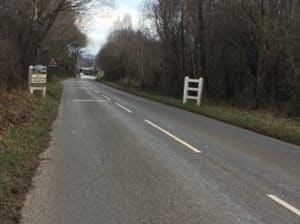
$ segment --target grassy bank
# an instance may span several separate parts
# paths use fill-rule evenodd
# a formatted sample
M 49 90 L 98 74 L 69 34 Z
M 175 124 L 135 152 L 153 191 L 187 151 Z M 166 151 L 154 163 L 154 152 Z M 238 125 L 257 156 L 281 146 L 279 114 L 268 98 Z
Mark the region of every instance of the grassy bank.
M 113 83 L 101 79 L 97 80 L 104 83 L 112 87 L 140 96 L 186 110 L 192 112 L 216 119 L 236 126 L 245 128 L 266 135 L 280 139 L 284 141 L 299 145 L 300 145 L 300 119 L 292 119 L 287 117 L 279 116 L 274 114 L 270 111 L 252 110 L 247 110 L 239 108 L 226 105 L 219 105 L 214 103 L 206 102 L 202 103 L 201 107 L 197 107 L 194 103 L 190 102 L 187 104 L 183 104 L 181 99 L 164 96 L 159 95 L 152 93 L 129 89 Z
M 1 93 L 2 97 L 11 98 L 10 100 L 2 101 L 0 111 L 0 190 L 0 223 L 17 223 L 20 215 L 20 210 L 24 197 L 30 186 L 31 180 L 39 163 L 39 154 L 47 147 L 52 123 L 56 116 L 62 90 L 62 84 L 58 82 L 48 83 L 47 92 L 47 98 L 44 99 L 30 95 L 27 92 L 19 90 L 12 93 Z

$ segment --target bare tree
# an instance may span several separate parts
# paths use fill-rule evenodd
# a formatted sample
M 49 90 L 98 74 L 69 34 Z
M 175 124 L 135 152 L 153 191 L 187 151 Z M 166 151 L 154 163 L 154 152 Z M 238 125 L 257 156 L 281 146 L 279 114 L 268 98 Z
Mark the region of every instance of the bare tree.
M 138 40 L 143 44 L 148 43 L 156 54 L 152 59 L 141 64 L 146 55 L 145 51 L 152 51 L 140 45 L 137 51 L 120 26 L 114 32 L 118 37 L 118 41 L 110 40 L 100 53 L 99 64 L 108 64 L 116 70 L 107 74 L 114 73 L 113 80 L 135 79 L 137 83 L 141 83 L 146 73 L 150 77 L 148 88 L 158 90 L 165 94 L 176 96 L 181 94 L 183 78 L 186 75 L 198 77 L 203 75 L 206 84 L 205 91 L 208 97 L 228 101 L 237 105 L 253 108 L 272 106 L 281 109 L 283 104 L 285 108 L 298 108 L 294 106 L 288 106 L 290 101 L 296 102 L 300 97 L 299 85 L 300 73 L 300 0 L 161 0 L 145 0 L 143 11 L 144 16 L 147 21 L 149 32 L 143 32 L 142 34 L 146 41 Z M 126 56 L 134 55 L 134 51 L 139 52 L 135 60 L 139 61 L 138 65 L 130 64 L 131 70 L 139 71 L 140 75 L 131 76 L 127 71 L 126 63 L 119 67 L 118 61 L 123 61 Z M 130 35 L 133 40 L 140 34 L 131 31 Z M 151 84 L 156 82 L 156 88 Z M 115 56 L 112 52 L 118 52 Z M 155 64 L 150 62 L 155 60 Z M 118 78 L 117 74 L 121 74 Z
M 0 87 L 10 89 L 25 83 L 26 75 L 26 70 L 29 64 L 36 63 L 40 56 L 43 52 L 42 45 L 44 41 L 48 36 L 51 29 L 56 22 L 58 18 L 63 19 L 59 15 L 66 14 L 72 15 L 73 18 L 80 14 L 85 14 L 84 8 L 91 0 L 42 0 L 2 0 L 0 3 L 0 48 L 2 51 L 0 54 L 1 59 L 0 74 L 1 81 L 5 80 Z M 99 7 L 103 7 L 107 5 L 111 6 L 114 1 L 112 0 L 98 0 L 93 2 L 97 2 Z M 75 28 L 74 24 L 69 24 L 69 26 Z M 62 46 L 63 50 L 68 47 Z M 74 35 L 79 32 L 73 32 Z

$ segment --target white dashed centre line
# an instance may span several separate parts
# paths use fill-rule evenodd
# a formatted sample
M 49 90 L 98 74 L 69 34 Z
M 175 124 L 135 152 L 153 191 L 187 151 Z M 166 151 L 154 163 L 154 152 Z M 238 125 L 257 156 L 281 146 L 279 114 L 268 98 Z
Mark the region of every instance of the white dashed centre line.
M 133 112 L 124 106 L 118 103 L 115 103 L 116 105 L 129 113 L 131 113 Z
M 98 90 L 94 90 L 95 93 L 99 94 L 100 92 Z
M 87 87 L 81 87 L 77 89 L 84 90 L 91 90 L 91 88 Z M 76 89 L 76 88 L 75 87 L 75 89 Z
M 109 103 L 111 101 L 103 100 L 98 100 L 94 102 L 101 103 Z
M 71 101 L 75 102 L 94 102 L 94 100 L 84 99 L 75 99 Z
M 172 134 L 164 129 L 155 124 L 148 120 L 145 120 L 146 124 L 147 123 L 153 127 L 159 130 L 165 134 L 172 138 L 183 145 L 190 149 L 196 153 L 200 154 L 203 152 L 194 147 L 177 137 Z
M 111 100 L 109 97 L 103 94 L 102 96 L 106 99 L 109 100 Z
M 275 195 L 269 194 L 270 195 L 265 195 L 268 197 L 278 203 L 282 206 L 289 210 L 295 214 L 299 216 L 300 216 L 300 210 L 286 202 Z

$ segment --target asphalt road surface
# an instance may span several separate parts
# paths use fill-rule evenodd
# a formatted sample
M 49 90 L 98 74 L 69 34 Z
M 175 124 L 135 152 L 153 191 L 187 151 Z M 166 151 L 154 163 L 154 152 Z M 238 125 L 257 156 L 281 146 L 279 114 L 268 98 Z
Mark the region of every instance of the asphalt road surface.
M 142 98 L 128 94 L 93 81 L 83 81 L 71 79 L 66 81 L 58 118 L 54 125 L 53 139 L 48 150 L 41 155 L 43 159 L 37 175 L 33 181 L 33 187 L 26 200 L 22 213 L 22 223 L 31 224 L 112 224 L 116 223 L 129 224 L 184 224 L 188 223 L 207 224 L 248 224 L 252 223 L 287 224 L 300 223 L 300 147 L 286 143 L 217 121 Z

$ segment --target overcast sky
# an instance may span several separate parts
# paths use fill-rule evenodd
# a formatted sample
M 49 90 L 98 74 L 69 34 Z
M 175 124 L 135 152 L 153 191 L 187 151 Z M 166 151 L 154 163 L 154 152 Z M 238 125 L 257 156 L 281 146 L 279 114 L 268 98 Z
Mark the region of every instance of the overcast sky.
M 87 49 L 88 53 L 97 54 L 102 45 L 106 42 L 107 37 L 110 31 L 113 24 L 118 18 L 122 18 L 126 14 L 131 14 L 133 26 L 137 26 L 139 18 L 138 8 L 139 8 L 141 0 L 116 0 L 116 7 L 112 9 L 107 9 L 103 11 L 97 4 L 91 4 L 88 8 L 88 13 L 82 20 L 80 25 L 83 29 L 88 38 L 88 43 L 89 45 Z

